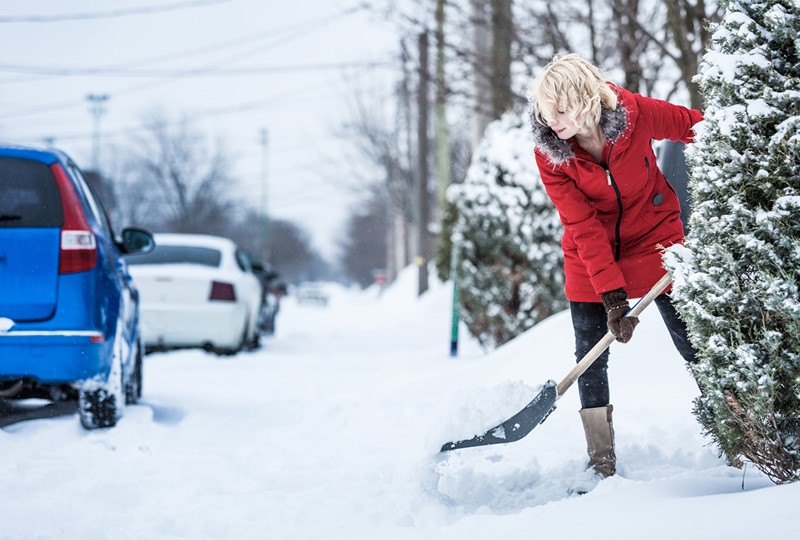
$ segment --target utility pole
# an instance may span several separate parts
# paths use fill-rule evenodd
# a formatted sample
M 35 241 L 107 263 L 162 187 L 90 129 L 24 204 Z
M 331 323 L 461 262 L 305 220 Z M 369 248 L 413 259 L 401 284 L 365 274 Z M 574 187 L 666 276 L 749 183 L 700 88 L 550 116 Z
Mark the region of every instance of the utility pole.
M 439 234 L 442 235 L 442 218 L 446 201 L 446 190 L 450 183 L 451 178 L 450 171 L 450 155 L 449 134 L 446 115 L 446 109 L 447 91 L 445 75 L 445 50 L 444 25 L 445 15 L 444 8 L 445 0 L 437 0 L 436 7 L 436 40 L 437 54 L 436 77 L 436 115 L 437 119 L 436 130 L 438 191 L 437 189 Z
M 472 126 L 471 143 L 473 148 L 477 148 L 483 136 L 484 131 L 492 119 L 489 113 L 491 106 L 491 83 L 487 75 L 490 70 L 490 33 L 489 0 L 473 0 L 473 17 L 474 22 L 472 39 L 477 61 L 477 68 L 473 68 L 474 90 L 475 95 L 474 112 L 472 119 Z
M 401 88 L 403 113 L 405 151 L 407 163 L 407 185 L 411 188 L 415 183 L 414 159 L 412 94 L 411 87 L 413 76 L 410 66 L 411 62 L 411 55 L 408 49 L 406 41 L 404 37 L 401 41 L 401 59 L 403 70 L 403 79 Z M 405 212 L 402 217 L 403 254 L 398 267 L 403 268 L 412 262 L 412 255 L 415 251 L 411 224 L 413 223 L 413 203 L 410 203 L 408 208 L 404 208 Z
M 92 155 L 92 167 L 93 171 L 99 174 L 100 132 L 100 118 L 108 111 L 105 104 L 109 98 L 109 94 L 89 94 L 86 98 L 90 103 L 90 111 L 94 118 L 93 144 Z
M 491 53 L 492 61 L 491 65 L 492 83 L 492 114 L 494 119 L 498 119 L 512 107 L 511 76 L 511 46 L 513 31 L 512 0 L 491 0 L 492 13 L 491 17 L 492 25 L 492 48 Z
M 428 277 L 427 273 L 429 244 L 428 239 L 428 134 L 428 88 L 429 84 L 428 63 L 428 35 L 426 29 L 418 37 L 419 55 L 418 112 L 418 240 L 416 262 L 419 268 L 418 289 L 418 295 L 422 295 L 428 288 Z
M 268 250 L 269 246 L 268 237 L 268 206 L 267 202 L 268 190 L 268 129 L 262 128 L 260 134 L 260 143 L 262 147 L 261 177 L 260 220 L 261 229 L 260 234 L 260 252 L 261 256 L 264 260 L 268 260 Z
M 443 222 L 446 202 L 446 191 L 451 182 L 451 178 L 449 133 L 446 113 L 447 91 L 445 68 L 445 38 L 444 34 L 445 12 L 445 0 L 436 0 L 435 18 L 436 22 L 436 47 L 437 51 L 436 72 L 436 112 L 437 180 L 439 240 L 440 245 L 450 245 L 449 238 L 444 237 L 451 231 L 446 231 Z M 457 278 L 457 265 L 456 246 L 450 246 L 451 255 L 450 276 L 453 287 L 450 350 L 451 357 L 457 356 L 458 350 L 459 293 Z

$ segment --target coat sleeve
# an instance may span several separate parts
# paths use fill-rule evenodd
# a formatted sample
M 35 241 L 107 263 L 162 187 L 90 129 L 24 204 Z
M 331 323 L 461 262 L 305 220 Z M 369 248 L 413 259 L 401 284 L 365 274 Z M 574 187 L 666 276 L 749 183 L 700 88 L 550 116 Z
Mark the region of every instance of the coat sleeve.
M 639 121 L 644 121 L 650 126 L 651 138 L 657 140 L 667 139 L 687 143 L 693 142 L 694 136 L 693 126 L 704 118 L 699 110 L 691 109 L 664 101 L 635 94 L 637 104 L 639 111 Z
M 565 238 L 571 238 L 577 248 L 577 252 L 586 270 L 595 291 L 598 294 L 626 286 L 625 278 L 615 261 L 612 249 L 605 228 L 598 218 L 597 213 L 584 193 L 579 189 L 574 181 L 559 167 L 554 167 L 547 157 L 536 150 L 536 160 L 544 187 L 557 210 L 564 228 Z

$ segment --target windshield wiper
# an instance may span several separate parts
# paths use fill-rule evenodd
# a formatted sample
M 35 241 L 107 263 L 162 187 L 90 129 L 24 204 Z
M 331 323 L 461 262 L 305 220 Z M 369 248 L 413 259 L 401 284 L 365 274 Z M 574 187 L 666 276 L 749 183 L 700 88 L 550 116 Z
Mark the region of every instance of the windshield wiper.
M 18 215 L 8 214 L 0 214 L 0 221 L 17 221 L 22 219 L 22 216 Z

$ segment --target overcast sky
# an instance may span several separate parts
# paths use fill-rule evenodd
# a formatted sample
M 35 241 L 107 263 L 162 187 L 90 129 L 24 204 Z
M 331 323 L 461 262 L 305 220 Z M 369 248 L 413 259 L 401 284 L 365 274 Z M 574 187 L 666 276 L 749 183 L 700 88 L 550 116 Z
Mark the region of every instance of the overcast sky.
M 357 89 L 370 95 L 372 101 L 389 100 L 397 71 L 395 55 L 399 43 L 394 28 L 373 12 L 355 9 L 360 0 L 119 0 L 112 3 L 102 0 L 29 0 L 25 2 L 4 2 L 0 22 L 0 46 L 5 53 L 0 64 L 0 141 L 41 146 L 49 137 L 84 168 L 91 168 L 94 121 L 87 95 L 108 95 L 100 125 L 102 140 L 99 155 L 101 170 L 110 170 L 114 152 L 139 125 L 140 117 L 159 108 L 177 117 L 185 113 L 196 118 L 205 135 L 222 138 L 236 159 L 239 183 L 230 190 L 237 198 L 255 204 L 261 199 L 261 178 L 267 177 L 266 197 L 270 216 L 294 221 L 311 233 L 315 246 L 331 258 L 349 206 L 356 200 L 343 147 L 334 134 L 349 112 L 348 95 Z M 268 132 L 267 154 L 260 140 L 263 128 Z M 266 175 L 261 165 L 266 154 Z

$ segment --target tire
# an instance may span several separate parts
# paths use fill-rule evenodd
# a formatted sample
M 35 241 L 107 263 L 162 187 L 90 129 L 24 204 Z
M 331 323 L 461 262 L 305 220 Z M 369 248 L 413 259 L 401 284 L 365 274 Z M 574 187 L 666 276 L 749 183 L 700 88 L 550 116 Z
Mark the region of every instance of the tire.
M 117 403 L 117 394 L 109 392 L 105 387 L 92 390 L 81 390 L 79 396 L 79 411 L 81 423 L 84 428 L 89 429 L 107 428 L 115 426 L 120 415 L 120 409 Z
M 261 333 L 260 329 L 257 324 L 253 329 L 252 333 L 249 332 L 249 324 L 247 325 L 248 331 L 245 346 L 245 350 L 250 351 L 254 351 L 260 349 L 260 343 Z
M 254 351 L 258 350 L 261 346 L 260 337 L 261 337 L 259 333 L 255 333 L 251 338 L 248 343 L 247 348 L 248 351 Z
M 137 343 L 133 369 L 129 379 L 125 385 L 125 399 L 126 405 L 136 404 L 140 401 L 142 394 L 143 368 L 143 347 L 140 339 Z
M 87 429 L 109 428 L 114 427 L 123 413 L 127 387 L 123 379 L 121 360 L 122 356 L 121 334 L 118 328 L 112 354 L 111 367 L 105 381 L 101 381 L 96 378 L 85 383 L 79 390 L 79 413 L 82 426 Z
M 249 314 L 245 319 L 242 337 L 239 345 L 236 351 L 236 354 L 243 351 L 248 351 L 252 350 L 251 348 L 253 336 L 251 334 L 251 320 Z
M 243 332 L 240 338 L 239 342 L 235 347 L 231 348 L 216 348 L 212 349 L 217 355 L 222 356 L 233 356 L 244 350 L 248 346 L 249 332 L 249 319 L 246 319 L 245 322 Z

